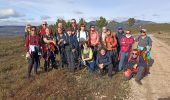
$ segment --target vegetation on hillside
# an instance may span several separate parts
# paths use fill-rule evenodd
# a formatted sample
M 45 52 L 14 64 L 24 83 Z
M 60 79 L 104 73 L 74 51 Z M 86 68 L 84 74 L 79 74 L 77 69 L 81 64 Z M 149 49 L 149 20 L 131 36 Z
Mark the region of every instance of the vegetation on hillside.
M 24 48 L 23 37 L 3 38 L 1 36 L 0 43 L 0 100 L 5 100 L 9 99 L 20 100 L 26 99 L 33 100 L 42 100 L 46 99 L 61 100 L 81 100 L 86 99 L 84 100 L 113 99 L 119 99 L 128 98 L 128 93 L 129 89 L 128 86 L 128 82 L 122 80 L 122 73 L 118 73 L 111 79 L 106 76 L 100 77 L 97 75 L 93 75 L 88 73 L 86 69 L 81 69 L 83 70 L 77 71 L 74 75 L 70 74 L 67 68 L 61 69 L 54 69 L 50 71 L 47 73 L 44 72 L 42 63 L 40 67 L 37 75 L 36 76 L 33 74 L 31 79 L 29 80 L 25 77 L 27 73 L 27 61 L 24 56 L 25 52 Z

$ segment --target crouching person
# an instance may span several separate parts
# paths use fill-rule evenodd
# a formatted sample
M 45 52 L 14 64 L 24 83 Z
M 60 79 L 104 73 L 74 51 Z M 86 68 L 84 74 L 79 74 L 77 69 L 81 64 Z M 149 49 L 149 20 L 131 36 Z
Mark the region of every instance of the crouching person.
M 133 49 L 129 57 L 128 62 L 126 65 L 126 68 L 124 72 L 124 77 L 126 80 L 130 80 L 133 76 L 133 75 L 137 75 L 135 77 L 135 81 L 140 85 L 142 85 L 141 80 L 143 77 L 144 70 L 147 65 L 144 60 L 139 54 L 137 49 Z
M 83 49 L 81 55 L 82 53 L 82 61 L 81 65 L 87 66 L 90 73 L 93 73 L 95 70 L 95 63 L 93 57 L 93 52 L 91 48 L 87 46 L 89 45 L 87 44 L 89 43 L 85 42 L 83 44 Z
M 70 71 L 70 72 L 74 72 L 75 70 L 75 66 L 76 68 L 75 63 L 75 57 L 77 56 L 75 56 L 77 52 L 78 43 L 77 39 L 73 36 L 72 31 L 70 28 L 68 30 L 67 28 L 67 33 L 66 40 L 64 40 L 66 55 L 67 55 L 66 58 L 67 56 L 68 67 Z
M 31 28 L 31 34 L 29 35 L 27 35 L 25 42 L 26 53 L 26 57 L 28 60 L 28 73 L 27 77 L 30 78 L 31 72 L 33 67 L 34 67 L 34 71 L 36 75 L 37 74 L 37 70 L 39 61 L 39 54 L 38 56 L 40 45 L 40 39 L 36 32 L 36 28 L 37 27 L 33 26 Z
M 103 75 L 107 72 L 108 72 L 108 76 L 111 77 L 112 77 L 113 64 L 112 63 L 111 55 L 109 53 L 108 54 L 104 48 L 101 48 L 99 51 L 99 55 L 97 57 L 96 63 L 99 68 L 101 76 L 102 75 Z

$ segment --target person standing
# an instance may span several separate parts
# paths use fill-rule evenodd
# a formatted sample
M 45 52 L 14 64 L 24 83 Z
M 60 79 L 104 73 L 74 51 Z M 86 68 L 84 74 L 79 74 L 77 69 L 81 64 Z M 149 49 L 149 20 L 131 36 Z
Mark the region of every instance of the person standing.
M 103 43 L 105 42 L 105 37 L 107 33 L 107 29 L 108 30 L 106 26 L 102 28 L 102 31 L 100 35 L 100 42 L 101 46 L 105 46 L 104 45 Z
M 44 43 L 43 44 L 43 51 L 44 65 L 45 72 L 48 72 L 48 68 L 51 66 L 53 69 L 55 62 L 55 51 L 56 47 L 55 49 L 56 42 L 55 39 L 51 33 L 49 28 L 46 28 L 45 32 L 47 33 L 45 35 L 44 33 L 43 39 Z
M 34 66 L 34 73 L 37 74 L 38 65 L 39 61 L 39 54 L 38 56 L 40 45 L 41 45 L 40 41 L 40 37 L 38 36 L 37 31 L 35 26 L 32 26 L 31 29 L 30 35 L 28 35 L 26 36 L 25 45 L 26 53 L 26 57 L 28 60 L 28 70 L 27 77 L 30 78 L 32 69 Z
M 97 52 L 99 44 L 99 35 L 97 31 L 95 30 L 95 26 L 93 25 L 90 26 L 89 35 L 89 44 L 92 49 L 94 54 L 93 55 L 93 56 L 96 61 Z
M 67 31 L 67 35 L 66 40 L 64 40 L 65 49 L 67 57 L 66 55 L 67 58 L 68 66 L 70 72 L 74 73 L 75 71 L 75 66 L 76 68 L 75 61 L 75 53 L 77 52 L 78 42 L 76 38 L 73 37 L 75 36 L 73 36 L 71 28 L 68 28 Z
M 110 32 L 112 31 L 108 29 L 106 35 L 104 39 L 104 46 L 110 54 L 112 59 L 112 63 L 114 66 L 114 68 L 116 68 L 117 60 L 118 59 L 117 52 L 117 48 L 116 48 L 117 46 L 117 42 L 115 34 L 112 32 Z
M 121 48 L 119 55 L 119 58 L 117 59 L 121 60 L 119 62 L 119 67 L 118 68 L 120 72 L 123 68 L 123 71 L 128 60 L 129 54 L 132 48 L 132 46 L 134 42 L 134 38 L 131 34 L 131 31 L 126 31 L 126 35 L 125 36 L 121 38 L 120 44 Z
M 118 32 L 116 33 L 117 45 L 117 54 L 119 55 L 121 47 L 120 40 L 121 42 L 121 38 L 125 36 L 124 31 L 122 27 L 118 27 Z
M 78 54 L 80 59 L 81 59 L 81 52 L 83 49 L 83 43 L 88 41 L 88 33 L 89 32 L 85 31 L 85 26 L 86 25 L 82 24 L 80 25 L 80 29 L 77 34 L 77 39 L 79 43 L 78 53 L 80 54 Z
M 57 28 L 56 39 L 59 51 L 60 57 L 60 59 L 59 64 L 62 69 L 66 63 L 67 65 L 67 61 L 65 47 L 64 42 L 66 39 L 67 33 L 64 33 L 62 29 L 62 28 L 59 27 Z

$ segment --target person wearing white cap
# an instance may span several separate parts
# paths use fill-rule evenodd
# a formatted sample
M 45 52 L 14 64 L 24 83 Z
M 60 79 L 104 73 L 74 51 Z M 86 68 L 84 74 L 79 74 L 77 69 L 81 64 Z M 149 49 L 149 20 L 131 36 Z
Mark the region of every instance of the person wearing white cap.
M 138 46 L 137 47 L 139 51 L 141 51 L 145 49 L 146 49 L 146 52 L 147 58 L 149 61 L 150 63 L 151 58 L 151 54 L 150 53 L 152 45 L 152 40 L 147 34 L 147 30 L 145 29 L 141 29 L 140 34 L 136 39 L 136 42 L 138 42 Z M 146 74 L 147 74 L 151 73 L 149 71 L 149 67 L 146 72 Z

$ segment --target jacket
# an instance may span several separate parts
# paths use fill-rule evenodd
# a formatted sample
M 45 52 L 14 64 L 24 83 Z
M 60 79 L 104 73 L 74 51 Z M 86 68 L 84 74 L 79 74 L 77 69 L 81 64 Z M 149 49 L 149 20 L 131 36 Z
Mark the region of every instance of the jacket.
M 133 44 L 134 42 L 134 37 L 132 36 L 129 38 L 128 39 L 125 35 L 124 38 L 123 36 L 120 42 L 121 48 L 120 52 L 130 52 Z
M 111 51 L 109 50 L 115 50 L 117 45 L 117 41 L 115 36 L 111 35 L 111 36 L 106 35 L 104 41 L 104 45 L 106 46 L 107 50 Z
M 111 56 L 109 53 L 104 54 L 106 55 L 98 55 L 96 60 L 96 64 L 99 65 L 100 64 L 104 64 L 104 66 L 106 66 L 112 63 Z

